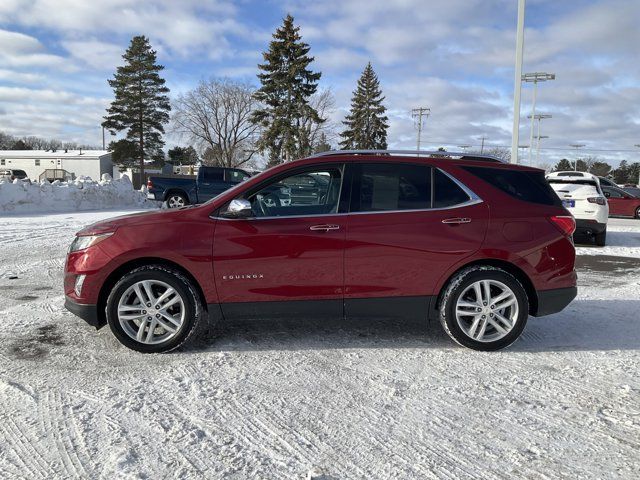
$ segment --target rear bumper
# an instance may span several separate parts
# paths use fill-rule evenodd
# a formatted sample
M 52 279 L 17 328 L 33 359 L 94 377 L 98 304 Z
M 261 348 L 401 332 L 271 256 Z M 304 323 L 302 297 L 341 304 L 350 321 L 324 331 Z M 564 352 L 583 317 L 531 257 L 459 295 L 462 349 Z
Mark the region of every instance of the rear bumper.
M 606 230 L 607 224 L 605 223 L 600 223 L 596 220 L 576 219 L 576 228 L 575 235 L 592 235 L 604 232 Z
M 70 297 L 66 296 L 64 305 L 66 309 L 82 319 L 90 325 L 98 329 L 104 325 L 98 315 L 97 305 L 88 304 L 80 304 L 71 299 Z
M 537 291 L 538 301 L 538 307 L 534 316 L 538 317 L 553 314 L 562 311 L 577 295 L 577 287 L 568 287 L 549 290 L 541 290 Z

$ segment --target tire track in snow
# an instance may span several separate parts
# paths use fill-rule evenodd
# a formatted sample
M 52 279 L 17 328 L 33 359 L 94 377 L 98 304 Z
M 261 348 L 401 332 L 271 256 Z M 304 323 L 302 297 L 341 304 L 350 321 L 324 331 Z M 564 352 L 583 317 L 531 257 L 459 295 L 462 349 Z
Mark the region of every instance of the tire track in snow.
M 32 478 L 47 478 L 51 472 L 51 467 L 49 463 L 45 458 L 43 453 L 35 446 L 40 445 L 36 439 L 42 437 L 38 436 L 34 438 L 27 422 L 22 429 L 9 414 L 1 423 L 0 427 L 4 432 L 9 440 L 7 444 L 13 446 L 13 452 L 18 460 Z
M 89 477 L 89 475 L 85 468 L 76 451 L 76 447 L 73 437 L 73 429 L 69 424 L 69 422 L 62 407 L 62 397 L 59 391 L 52 389 L 46 392 L 44 396 L 43 408 L 40 413 L 42 419 L 47 431 L 52 437 L 62 466 L 69 478 Z

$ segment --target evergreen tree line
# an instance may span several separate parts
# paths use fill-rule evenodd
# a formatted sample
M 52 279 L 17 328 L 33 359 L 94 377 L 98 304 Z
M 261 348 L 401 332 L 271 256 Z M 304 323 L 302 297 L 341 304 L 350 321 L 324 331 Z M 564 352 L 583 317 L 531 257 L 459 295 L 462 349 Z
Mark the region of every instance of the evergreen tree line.
M 135 36 L 123 56 L 124 63 L 108 81 L 114 92 L 114 99 L 107 111 L 103 124 L 113 135 L 123 132 L 123 138 L 110 143 L 114 162 L 126 166 L 138 166 L 142 172 L 146 163 L 163 160 L 165 126 L 169 125 L 173 132 L 189 140 L 191 146 L 171 148 L 169 155 L 172 161 L 189 164 L 199 160 L 209 164 L 236 166 L 250 163 L 257 152 L 265 156 L 269 166 L 331 148 L 333 128 L 329 118 L 334 106 L 333 94 L 328 90 L 318 90 L 321 72 L 314 71 L 310 47 L 302 38 L 292 16 L 288 14 L 273 35 L 258 67 L 259 88 L 229 80 L 204 80 L 193 90 L 170 101 L 169 90 L 160 74 L 164 67 L 158 64 L 156 53 L 145 36 Z M 342 149 L 385 149 L 387 145 L 388 118 L 378 77 L 370 63 L 365 67 L 353 93 L 350 110 L 343 123 L 339 144 Z M 194 145 L 203 155 L 199 159 Z

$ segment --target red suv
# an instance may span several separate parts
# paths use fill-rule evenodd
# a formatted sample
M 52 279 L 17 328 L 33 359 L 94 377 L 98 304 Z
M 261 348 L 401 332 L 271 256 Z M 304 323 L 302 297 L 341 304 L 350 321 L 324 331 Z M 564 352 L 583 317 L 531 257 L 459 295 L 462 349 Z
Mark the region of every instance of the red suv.
M 130 215 L 97 223 L 79 231 L 69 251 L 65 269 L 65 307 L 98 328 L 108 323 L 114 335 L 127 347 L 143 352 L 165 352 L 184 344 L 202 325 L 221 319 L 285 317 L 414 317 L 440 320 L 448 334 L 459 344 L 478 350 L 496 350 L 512 344 L 522 333 L 529 315 L 540 316 L 561 311 L 576 295 L 575 251 L 571 236 L 576 224 L 545 180 L 542 170 L 502 163 L 492 158 L 447 153 L 363 152 L 333 152 L 279 165 L 242 183 L 200 206 Z M 277 206 L 265 199 L 275 185 L 306 184 L 303 200 Z

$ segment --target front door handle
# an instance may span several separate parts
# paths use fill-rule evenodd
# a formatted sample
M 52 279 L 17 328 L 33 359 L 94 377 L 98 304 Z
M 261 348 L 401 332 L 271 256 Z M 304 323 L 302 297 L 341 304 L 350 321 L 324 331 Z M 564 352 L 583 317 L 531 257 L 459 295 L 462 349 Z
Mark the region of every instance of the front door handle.
M 314 225 L 308 228 L 312 231 L 322 231 L 339 230 L 340 226 L 339 225 L 331 224 L 323 224 L 319 225 Z
M 464 224 L 469 223 L 471 222 L 471 218 L 450 218 L 442 220 L 443 225 L 444 224 L 454 224 L 452 225 L 459 224 Z

